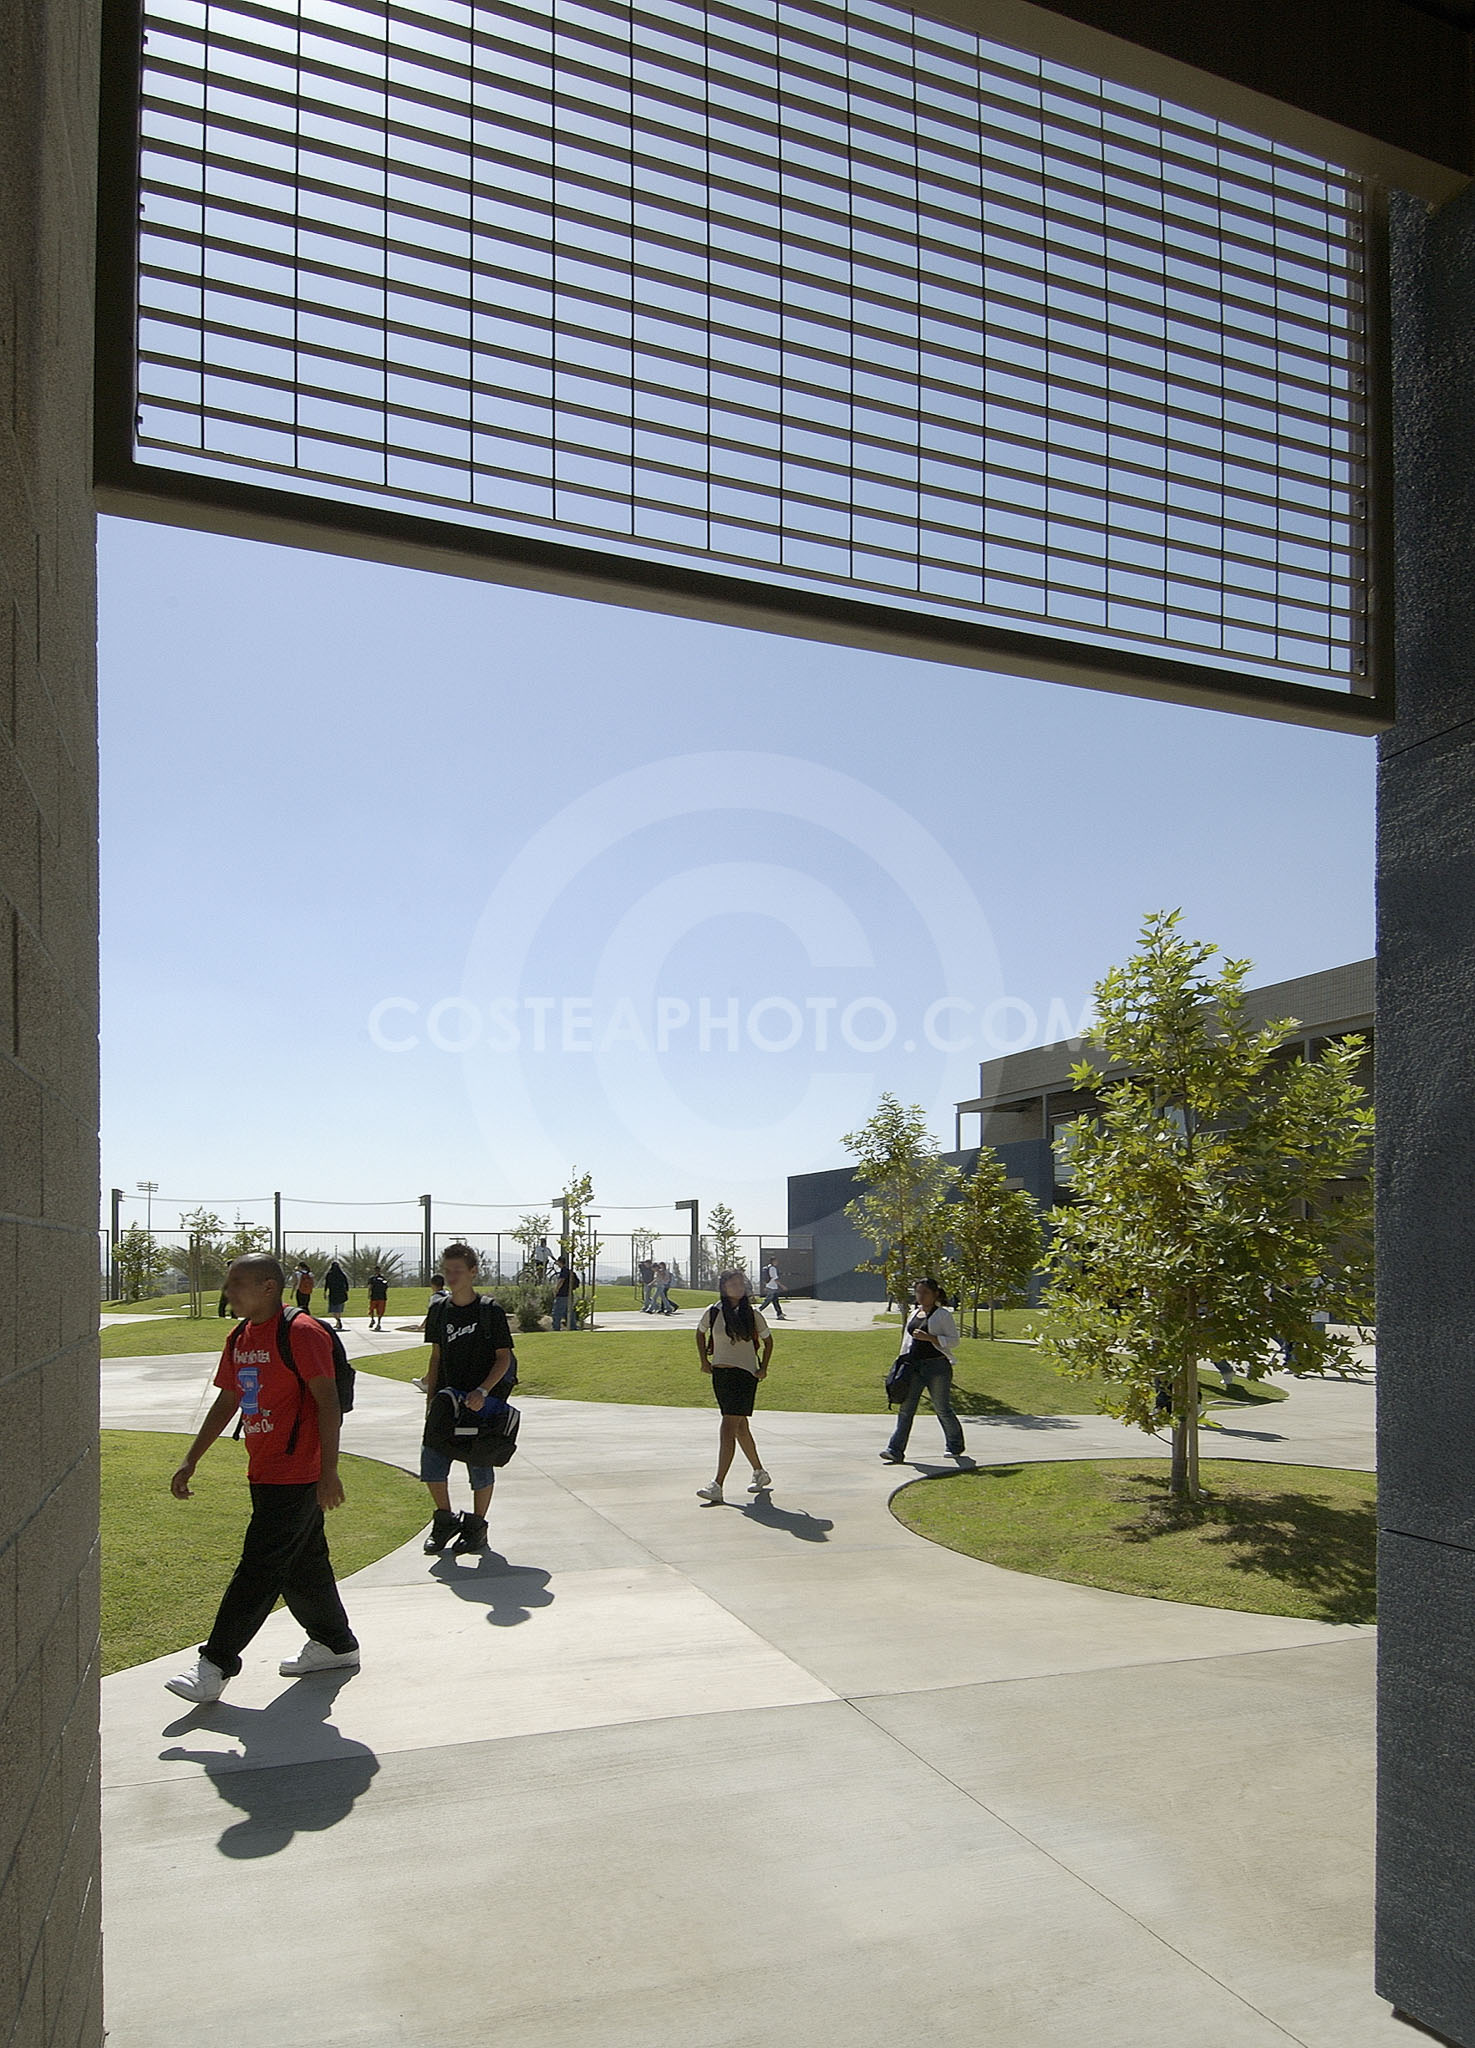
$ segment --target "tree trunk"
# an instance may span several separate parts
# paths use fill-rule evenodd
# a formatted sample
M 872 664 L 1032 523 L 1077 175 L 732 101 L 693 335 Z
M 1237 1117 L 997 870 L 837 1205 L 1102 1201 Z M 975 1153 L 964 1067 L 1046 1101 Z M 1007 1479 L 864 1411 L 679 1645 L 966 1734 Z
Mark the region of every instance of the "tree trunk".
M 989 1337 L 992 1342 L 995 1338 L 995 1318 L 996 1302 L 991 1294 L 989 1304 Z
M 1174 1389 L 1170 1493 L 1173 1498 L 1195 1502 L 1200 1498 L 1199 1465 L 1197 1360 L 1191 1359 L 1179 1370 Z

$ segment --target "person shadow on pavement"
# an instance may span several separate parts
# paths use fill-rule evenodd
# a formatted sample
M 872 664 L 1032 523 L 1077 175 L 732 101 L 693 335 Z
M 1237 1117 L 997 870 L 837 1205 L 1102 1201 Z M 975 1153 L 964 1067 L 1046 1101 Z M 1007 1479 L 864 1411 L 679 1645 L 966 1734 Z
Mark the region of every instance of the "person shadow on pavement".
M 555 1597 L 549 1586 L 551 1574 L 540 1568 L 514 1566 L 500 1553 L 486 1551 L 471 1566 L 447 1555 L 436 1558 L 429 1575 L 448 1587 L 460 1598 L 486 1605 L 488 1624 L 495 1627 L 513 1627 L 530 1619 L 533 1611 L 551 1605 Z
M 224 1830 L 216 1846 L 227 1858 L 246 1860 L 281 1853 L 299 1832 L 323 1832 L 346 1819 L 379 1770 L 378 1758 L 366 1745 L 343 1736 L 328 1718 L 341 1686 L 358 1674 L 348 1669 L 297 1681 L 263 1709 L 236 1707 L 224 1701 L 193 1710 L 163 1731 L 173 1737 L 203 1726 L 235 1736 L 243 1747 L 232 1754 L 174 1746 L 161 1751 L 162 1759 L 197 1761 L 223 1800 L 246 1816 Z M 317 1752 L 310 1761 L 281 1761 L 306 1746 Z
M 747 1518 L 786 1532 L 799 1540 L 815 1543 L 824 1543 L 834 1526 L 833 1521 L 816 1517 L 804 1511 L 790 1511 L 776 1507 L 769 1492 L 763 1491 L 741 1510 Z

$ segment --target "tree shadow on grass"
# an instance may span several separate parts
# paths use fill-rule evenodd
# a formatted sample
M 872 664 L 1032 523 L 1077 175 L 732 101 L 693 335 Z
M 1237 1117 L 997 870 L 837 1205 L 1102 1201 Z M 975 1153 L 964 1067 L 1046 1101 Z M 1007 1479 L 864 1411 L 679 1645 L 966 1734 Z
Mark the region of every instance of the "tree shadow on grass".
M 1008 1417 L 1013 1418 L 1021 1416 L 1024 1412 L 986 1392 L 971 1390 L 955 1382 L 951 1390 L 953 1406 L 959 1415 Z
M 1376 1504 L 1372 1499 L 1347 1505 L 1289 1489 L 1270 1495 L 1207 1494 L 1199 1503 L 1173 1502 L 1167 1495 L 1168 1475 L 1141 1474 L 1128 1481 L 1146 1510 L 1141 1521 L 1120 1525 L 1116 1532 L 1126 1542 L 1146 1544 L 1158 1537 L 1191 1530 L 1203 1531 L 1205 1543 L 1229 1551 L 1230 1569 L 1267 1576 L 1310 1597 L 1317 1604 L 1313 1618 L 1339 1624 L 1366 1624 L 1376 1620 Z

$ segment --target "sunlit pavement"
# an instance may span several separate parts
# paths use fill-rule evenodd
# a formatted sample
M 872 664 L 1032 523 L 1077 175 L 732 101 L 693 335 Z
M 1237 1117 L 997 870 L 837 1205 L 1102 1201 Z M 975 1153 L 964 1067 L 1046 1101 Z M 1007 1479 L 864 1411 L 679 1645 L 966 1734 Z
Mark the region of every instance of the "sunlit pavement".
M 416 1540 L 347 1582 L 346 1597 L 365 1652 L 361 1675 L 289 1682 L 274 1667 L 301 1638 L 285 1614 L 273 1616 L 220 1706 L 179 1712 L 160 1684 L 182 1657 L 115 1675 L 103 1687 L 111 2048 L 142 2048 L 217 2029 L 246 2044 L 321 2041 L 460 2048 L 492 2040 L 572 2048 L 801 2043 L 1237 2048 L 1292 2041 L 1328 2048 L 1407 2039 L 1370 1991 L 1372 1631 L 1141 1600 L 1004 1572 L 916 1539 L 886 1509 L 897 1482 L 942 1466 L 935 1422 L 919 1418 L 910 1473 L 881 1466 L 882 1418 L 760 1413 L 754 1427 L 775 1488 L 710 1509 L 693 1492 L 709 1476 L 717 1420 L 706 1411 L 526 1400 L 521 1453 L 499 1482 L 488 1559 L 426 1560 Z M 1372 1465 L 1372 1386 L 1328 1381 L 1232 1423 L 1206 1450 L 1283 1462 Z M 206 1404 L 208 1359 L 109 1360 L 103 1370 L 105 1424 L 183 1430 Z M 987 1463 L 1152 1449 L 1094 1416 L 968 1422 L 970 1451 Z M 413 1467 L 421 1406 L 412 1388 L 364 1373 L 345 1441 L 353 1451 Z

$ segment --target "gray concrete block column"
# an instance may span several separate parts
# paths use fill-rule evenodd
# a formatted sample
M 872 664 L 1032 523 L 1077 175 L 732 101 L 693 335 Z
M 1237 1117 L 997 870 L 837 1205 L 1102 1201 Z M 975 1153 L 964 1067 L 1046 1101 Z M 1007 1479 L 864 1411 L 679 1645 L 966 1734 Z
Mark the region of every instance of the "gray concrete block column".
M 98 1662 L 96 1361 L 97 1259 L 97 940 L 94 542 L 90 458 L 92 269 L 97 81 L 95 20 L 88 0 L 9 0 L 0 10 L 0 2042 L 72 2047 L 101 2041 L 97 1722 Z
M 1475 191 L 1436 211 L 1400 198 L 1392 215 L 1398 722 L 1380 751 L 1378 1030 L 1379 1160 L 1379 1403 L 1382 1518 L 1378 1986 L 1400 2010 L 1463 2048 L 1475 2043 L 1475 1689 L 1475 1062 L 1471 1052 L 1475 999 Z

